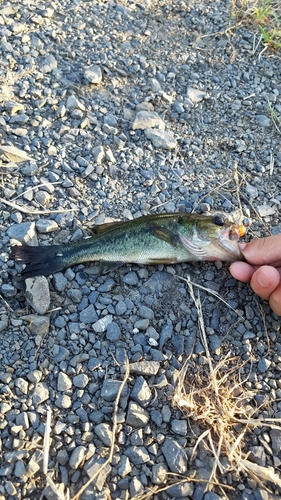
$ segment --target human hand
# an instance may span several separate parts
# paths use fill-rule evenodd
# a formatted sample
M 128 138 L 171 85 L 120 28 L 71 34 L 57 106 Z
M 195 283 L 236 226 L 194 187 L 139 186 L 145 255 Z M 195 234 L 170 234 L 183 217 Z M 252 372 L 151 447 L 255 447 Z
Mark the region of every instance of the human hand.
M 240 249 L 248 262 L 234 262 L 230 267 L 230 271 L 233 277 L 244 282 L 249 282 L 254 292 L 262 298 L 268 300 L 272 309 L 277 315 L 281 315 L 281 234 L 262 238 L 246 244 L 240 244 Z

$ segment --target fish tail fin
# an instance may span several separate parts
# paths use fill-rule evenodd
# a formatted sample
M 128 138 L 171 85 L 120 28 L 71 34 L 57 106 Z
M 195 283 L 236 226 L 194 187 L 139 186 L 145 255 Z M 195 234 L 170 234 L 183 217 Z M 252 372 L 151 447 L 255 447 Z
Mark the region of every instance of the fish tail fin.
M 46 276 L 60 271 L 66 267 L 65 260 L 63 254 L 60 250 L 60 245 L 55 245 L 43 247 L 41 246 L 29 246 L 26 245 L 22 246 L 13 246 L 11 250 L 13 258 L 17 261 L 27 265 L 20 275 L 25 279 L 36 276 Z

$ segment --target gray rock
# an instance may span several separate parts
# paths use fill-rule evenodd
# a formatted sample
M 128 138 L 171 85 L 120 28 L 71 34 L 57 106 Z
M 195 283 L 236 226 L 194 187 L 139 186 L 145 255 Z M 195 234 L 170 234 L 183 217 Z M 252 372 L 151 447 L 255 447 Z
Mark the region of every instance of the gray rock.
M 97 425 L 96 425 L 94 430 L 96 434 L 103 443 L 105 446 L 109 447 L 111 446 L 113 437 L 111 428 L 109 424 L 105 423 L 101 423 Z
M 103 146 L 97 146 L 92 149 L 93 161 L 99 165 L 103 162 L 105 156 L 105 152 Z
M 260 126 L 261 125 L 263 127 L 268 127 L 272 126 L 272 122 L 271 121 L 267 116 L 263 115 L 257 115 L 257 120 Z
M 172 131 L 169 131 L 153 129 L 149 128 L 150 129 L 146 129 L 144 133 L 145 133 L 146 137 L 152 141 L 154 147 L 158 149 L 162 149 L 167 150 L 175 149 L 177 146 L 177 142 Z
M 48 73 L 57 68 L 57 61 L 55 57 L 51 54 L 50 54 L 46 56 L 43 61 L 40 65 L 40 71 L 45 74 Z
M 158 485 L 165 484 L 167 477 L 167 467 L 166 465 L 162 463 L 158 463 L 158 464 L 153 465 L 152 470 L 152 483 Z
M 118 464 L 118 476 L 119 474 L 122 478 L 131 473 L 132 468 L 129 459 L 129 458 L 124 455 L 122 455 L 120 460 Z
M 30 244 L 30 246 L 34 246 L 38 245 L 37 237 L 35 231 L 35 223 L 33 222 L 22 222 L 24 223 L 16 224 L 10 226 L 7 232 L 8 236 L 12 239 L 14 239 L 18 241 L 23 244 Z
M 187 426 L 187 420 L 183 420 L 173 419 L 171 422 L 171 428 L 174 433 L 182 436 L 186 436 L 187 434 L 188 427 Z
M 142 320 L 137 320 L 134 324 L 134 328 L 138 330 L 146 330 L 148 328 L 149 324 L 149 320 L 147 319 L 140 319 Z
M 68 375 L 60 371 L 58 375 L 57 390 L 63 392 L 70 390 L 72 387 L 72 382 Z
M 269 432 L 271 440 L 271 446 L 273 454 L 276 455 L 280 452 L 281 448 L 281 430 L 275 429 L 271 429 Z
M 219 337 L 215 334 L 209 336 L 209 346 L 211 351 L 214 352 L 215 352 L 220 349 L 221 343 L 221 341 Z
M 249 447 L 250 454 L 249 455 L 249 460 L 259 465 L 264 467 L 266 464 L 266 456 L 265 451 L 263 446 L 251 446 L 253 447 Z
M 136 363 L 130 363 L 130 371 L 132 374 L 141 375 L 156 375 L 158 372 L 160 367 L 160 363 L 156 361 L 147 361 L 143 360 L 145 361 L 134 362 Z
M 133 387 L 130 394 L 130 398 L 140 405 L 140 406 L 144 408 L 148 406 L 150 401 L 152 397 L 152 394 L 150 389 L 147 383 L 143 377 L 139 376 L 137 378 Z
M 97 84 L 101 82 L 102 80 L 102 72 L 100 66 L 96 65 L 93 65 L 86 69 L 84 73 L 84 78 L 90 83 Z
M 144 487 L 140 481 L 136 476 L 134 476 L 131 481 L 130 484 L 130 494 L 131 498 L 133 498 L 138 495 L 141 495 L 144 491 Z
M 50 304 L 50 298 L 49 285 L 46 277 L 42 276 L 36 276 L 38 277 L 30 278 L 26 279 L 26 298 L 29 303 L 34 310 L 39 314 L 44 314 L 48 311 Z
M 59 272 L 60 273 L 55 273 L 53 278 L 55 289 L 59 292 L 60 292 L 64 291 L 68 283 L 68 281 L 64 276 L 63 274 Z
M 67 100 L 66 104 L 66 108 L 70 111 L 72 111 L 76 109 L 78 109 L 82 111 L 85 111 L 85 105 L 78 100 L 74 95 L 70 95 Z
M 97 322 L 98 318 L 97 314 L 93 305 L 94 304 L 90 304 L 90 305 L 80 312 L 79 317 L 80 321 L 86 324 L 93 323 Z
M 140 465 L 145 463 L 149 461 L 150 457 L 148 452 L 144 446 L 130 446 L 125 449 L 124 453 L 134 465 Z
M 106 332 L 106 338 L 111 342 L 115 342 L 119 340 L 121 336 L 121 331 L 119 326 L 116 322 L 112 321 L 107 327 Z
M 76 375 L 73 379 L 73 385 L 76 387 L 80 389 L 84 389 L 87 385 L 89 381 L 89 377 L 86 374 L 82 373 L 78 375 Z
M 258 369 L 261 373 L 265 373 L 269 368 L 271 364 L 271 361 L 265 358 L 261 358 L 258 363 Z
M 174 485 L 168 488 L 167 491 L 168 495 L 169 495 L 174 498 L 183 498 L 187 499 L 192 497 L 194 489 L 194 486 L 192 482 L 188 481 L 184 482 L 180 484 Z
M 71 407 L 72 403 L 72 401 L 70 397 L 68 395 L 64 394 L 59 394 L 55 401 L 55 405 L 59 408 L 63 409 L 67 409 Z
M 58 224 L 53 220 L 42 219 L 38 219 L 35 223 L 36 228 L 39 233 L 49 233 L 55 231 L 57 231 L 59 228 Z
M 33 405 L 36 406 L 40 405 L 43 402 L 49 399 L 49 390 L 46 383 L 44 382 L 40 382 L 38 383 L 37 383 L 34 389 L 33 396 L 32 394 Z
M 111 471 L 111 467 L 108 463 L 105 467 L 101 468 L 106 460 L 106 459 L 101 458 L 96 455 L 95 455 L 90 458 L 90 459 L 86 461 L 84 465 L 84 469 L 86 472 L 89 478 L 96 477 L 93 481 L 92 485 L 95 485 L 99 492 L 102 489 L 107 478 L 107 477 Z
M 23 394 L 27 394 L 28 392 L 28 382 L 24 379 L 20 377 L 16 379 L 15 380 L 15 385 Z
M 1 293 L 6 297 L 12 297 L 16 295 L 17 293 L 17 289 L 11 284 L 6 284 L 4 283 L 1 287 Z
M 104 316 L 97 321 L 92 325 L 93 330 L 97 333 L 101 333 L 105 332 L 107 328 L 112 321 L 113 316 L 111 315 L 106 315 L 108 316 Z
M 15 464 L 14 473 L 15 476 L 19 478 L 22 478 L 25 474 L 26 470 L 24 462 L 22 460 L 18 460 Z
M 209 492 L 204 495 L 204 500 L 222 500 L 222 497 L 219 495 L 213 492 Z
M 149 415 L 147 411 L 145 410 L 135 402 L 134 401 L 130 401 L 129 403 L 126 420 L 127 425 L 131 425 L 133 427 L 138 428 L 143 427 L 148 423 L 149 419 Z
M 110 402 L 115 401 L 117 395 L 121 384 L 121 381 L 115 380 L 105 379 L 102 386 L 101 391 L 101 397 L 106 401 Z M 122 397 L 126 396 L 128 389 L 126 384 L 122 392 Z
M 184 450 L 177 441 L 169 437 L 167 437 L 164 442 L 161 448 L 164 455 L 167 463 L 171 471 L 180 474 L 185 474 L 187 471 L 187 458 L 186 454 Z
M 206 95 L 206 92 L 203 91 L 199 89 L 191 87 L 188 87 L 187 90 L 187 96 L 189 100 L 192 104 L 196 104 L 203 100 L 203 99 Z
M 132 271 L 122 277 L 123 282 L 129 285 L 134 286 L 132 285 L 137 285 L 139 283 L 139 279 L 136 273 Z
M 160 129 L 164 129 L 165 125 L 163 121 L 157 113 L 152 111 L 139 111 L 136 115 L 135 119 L 132 125 L 132 129 L 135 130 L 139 129 L 143 130 L 148 129 L 153 127 L 157 127 Z
M 154 318 L 154 311 L 150 308 L 146 306 L 142 305 L 139 309 L 138 312 L 139 316 L 143 318 L 145 318 L 151 320 Z
M 69 464 L 72 469 L 76 470 L 83 461 L 85 457 L 87 450 L 88 449 L 84 446 L 80 445 L 81 446 L 77 446 L 72 452 L 69 459 Z
M 272 215 L 274 215 L 276 212 L 276 208 L 272 206 L 264 204 L 264 205 L 257 206 L 257 210 L 260 217 L 266 217 Z

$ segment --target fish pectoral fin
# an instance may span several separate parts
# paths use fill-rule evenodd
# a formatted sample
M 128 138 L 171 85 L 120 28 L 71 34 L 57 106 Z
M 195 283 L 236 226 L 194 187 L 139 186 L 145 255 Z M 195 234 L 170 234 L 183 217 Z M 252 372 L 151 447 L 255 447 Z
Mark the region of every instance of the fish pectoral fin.
M 100 262 L 100 270 L 101 274 L 105 274 L 115 270 L 125 264 L 124 263 L 123 261 L 113 261 L 115 262 L 102 260 Z
M 183 246 L 195 257 L 199 260 L 207 260 L 208 258 L 208 253 L 205 248 L 197 244 L 192 242 L 186 238 L 180 233 L 178 233 L 179 238 Z
M 149 227 L 149 231 L 153 236 L 166 242 L 173 246 L 176 246 L 179 242 L 179 238 L 177 234 L 172 232 L 172 231 L 159 225 L 152 225 Z

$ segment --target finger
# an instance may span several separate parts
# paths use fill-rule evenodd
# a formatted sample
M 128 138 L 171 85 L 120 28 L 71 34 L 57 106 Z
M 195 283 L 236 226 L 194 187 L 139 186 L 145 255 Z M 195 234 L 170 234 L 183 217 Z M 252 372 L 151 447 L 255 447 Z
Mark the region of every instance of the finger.
M 229 270 L 233 277 L 238 280 L 244 282 L 249 282 L 256 268 L 247 263 L 238 261 L 233 263 L 232 263 Z
M 280 251 L 281 243 L 281 233 L 276 235 L 258 239 L 249 243 L 240 245 L 242 252 L 249 263 L 258 265 L 271 264 L 276 267 L 281 265 Z
M 272 309 L 277 315 L 281 316 L 281 284 L 279 284 L 275 290 L 272 293 L 269 300 L 269 303 Z
M 258 270 L 254 272 L 251 278 L 250 284 L 254 292 L 258 294 L 262 298 L 268 300 L 273 292 L 277 288 L 280 283 L 280 275 L 277 269 L 273 267 L 269 266 L 261 266 Z

